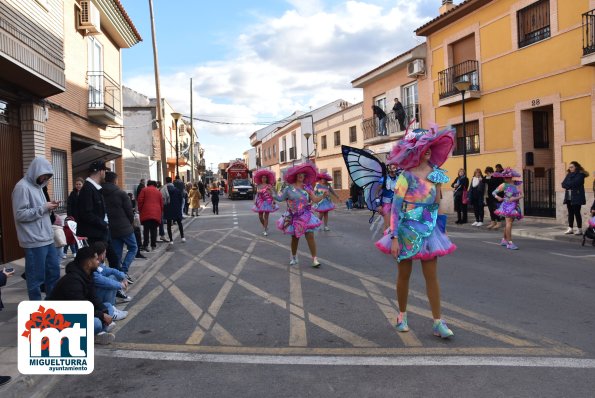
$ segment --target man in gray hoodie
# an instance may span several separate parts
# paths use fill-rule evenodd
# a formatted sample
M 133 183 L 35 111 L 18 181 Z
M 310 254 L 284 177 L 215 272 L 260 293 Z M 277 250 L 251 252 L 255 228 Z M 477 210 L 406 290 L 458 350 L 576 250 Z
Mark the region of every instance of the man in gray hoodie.
M 16 185 L 12 193 L 12 203 L 16 229 L 19 243 L 25 252 L 25 270 L 29 300 L 42 300 L 40 286 L 45 283 L 46 297 L 50 295 L 60 276 L 60 272 L 58 256 L 54 243 L 54 237 L 50 215 L 51 211 L 59 207 L 59 202 L 54 201 L 48 202 L 43 192 L 43 188 L 47 185 L 49 180 L 54 174 L 52 166 L 44 157 L 36 157 L 31 163 L 25 175 Z

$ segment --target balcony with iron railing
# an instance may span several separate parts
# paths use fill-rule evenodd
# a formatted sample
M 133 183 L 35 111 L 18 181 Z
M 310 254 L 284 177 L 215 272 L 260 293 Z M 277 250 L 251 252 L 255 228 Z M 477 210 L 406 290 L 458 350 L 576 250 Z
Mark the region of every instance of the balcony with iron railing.
M 468 60 L 448 68 L 438 73 L 439 95 L 439 106 L 451 105 L 462 101 L 460 93 L 455 86 L 455 83 L 462 81 L 467 81 L 471 83 L 470 89 L 465 92 L 465 99 L 480 98 L 479 62 L 476 60 Z
M 581 60 L 581 65 L 588 65 L 595 66 L 595 9 L 582 14 L 582 26 L 583 48 L 583 56 Z
M 87 73 L 88 87 L 88 117 L 101 123 L 108 124 L 122 124 L 121 85 L 103 71 L 91 71 Z
M 381 144 L 382 143 L 392 141 L 401 138 L 405 133 L 407 127 L 411 122 L 411 129 L 420 128 L 421 112 L 421 104 L 411 104 L 404 106 L 405 114 L 405 118 L 401 120 L 402 124 L 399 121 L 395 113 L 396 112 L 389 112 L 385 118 L 386 128 L 386 135 L 384 135 L 377 117 L 374 117 L 366 119 L 362 122 L 362 129 L 364 133 L 364 143 L 367 145 Z

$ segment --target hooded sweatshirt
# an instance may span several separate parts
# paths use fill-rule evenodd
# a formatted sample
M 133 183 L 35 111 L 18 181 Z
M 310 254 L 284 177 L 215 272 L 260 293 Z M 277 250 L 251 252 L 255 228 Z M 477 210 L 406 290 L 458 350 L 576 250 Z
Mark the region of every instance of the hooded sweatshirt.
M 42 157 L 34 158 L 25 175 L 16 185 L 12 193 L 13 214 L 19 243 L 22 248 L 34 248 L 46 246 L 54 243 L 54 236 L 48 209 L 46 207 L 47 200 L 43 192 L 43 187 L 46 186 L 49 180 L 41 185 L 37 183 L 38 176 L 49 175 L 53 176 L 54 172 L 52 166 L 49 161 Z

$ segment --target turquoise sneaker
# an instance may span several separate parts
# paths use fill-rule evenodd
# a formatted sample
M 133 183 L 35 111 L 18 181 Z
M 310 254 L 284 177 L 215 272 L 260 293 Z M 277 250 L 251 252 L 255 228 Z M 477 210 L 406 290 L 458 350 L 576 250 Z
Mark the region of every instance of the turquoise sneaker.
M 407 318 L 407 314 L 403 315 L 402 313 L 399 313 L 397 320 L 397 322 L 396 327 L 399 332 L 408 332 L 409 330 Z
M 435 321 L 433 325 L 433 334 L 444 339 L 445 339 L 455 335 L 454 334 L 448 327 L 444 321 L 445 320 L 438 320 L 440 321 Z

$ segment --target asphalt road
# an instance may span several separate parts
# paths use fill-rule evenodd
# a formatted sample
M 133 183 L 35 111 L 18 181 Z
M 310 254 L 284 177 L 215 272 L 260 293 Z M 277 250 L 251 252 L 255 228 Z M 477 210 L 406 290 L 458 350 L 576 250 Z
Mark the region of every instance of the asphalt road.
M 269 237 L 262 237 L 257 216 L 249 210 L 252 202 L 221 200 L 219 216 L 212 215 L 209 208 L 186 225 L 187 244 L 176 242 L 169 251 L 152 253 L 154 262 L 133 264 L 145 274 L 133 287 L 134 300 L 125 308 L 132 314 L 117 325 L 117 342 L 109 348 L 97 347 L 94 374 L 77 377 L 55 377 L 43 392 L 49 396 L 76 397 L 182 397 L 375 397 L 396 396 L 419 397 L 592 397 L 595 385 L 595 249 L 568 243 L 517 238 L 518 251 L 509 251 L 499 246 L 499 234 L 465 227 L 449 226 L 449 233 L 459 250 L 439 262 L 444 316 L 456 336 L 448 341 L 432 336 L 432 323 L 420 268 L 415 267 L 411 285 L 409 315 L 410 333 L 398 334 L 392 325 L 397 312 L 394 297 L 395 261 L 374 249 L 367 211 L 337 211 L 331 214 L 331 231 L 316 234 L 322 268 L 312 270 L 305 240 L 300 243 L 300 264 L 293 268 L 288 266 L 288 238 L 271 226 Z

